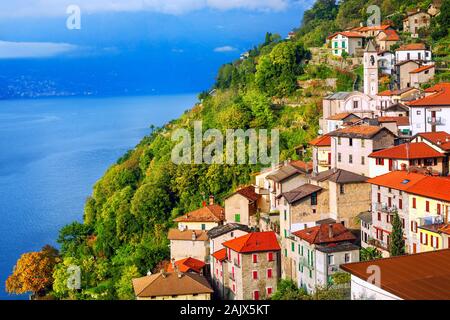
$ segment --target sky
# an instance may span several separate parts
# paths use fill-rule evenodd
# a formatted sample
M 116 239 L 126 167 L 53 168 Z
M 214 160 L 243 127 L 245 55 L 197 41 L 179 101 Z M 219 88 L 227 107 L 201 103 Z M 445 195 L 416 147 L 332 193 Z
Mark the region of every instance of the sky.
M 263 41 L 265 32 L 281 33 L 284 37 L 292 29 L 299 26 L 304 10 L 312 6 L 312 0 L 297 1 L 293 0 L 16 0 L 0 2 L 0 98 L 21 96 L 71 94 L 156 94 L 198 92 L 211 86 L 219 66 L 238 58 L 241 53 Z

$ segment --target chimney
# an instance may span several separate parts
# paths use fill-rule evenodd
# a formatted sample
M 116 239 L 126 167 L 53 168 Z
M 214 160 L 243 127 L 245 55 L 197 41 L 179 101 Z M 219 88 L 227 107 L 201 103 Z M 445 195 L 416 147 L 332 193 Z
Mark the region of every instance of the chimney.
M 206 201 L 203 200 L 202 203 L 202 207 L 206 207 Z
M 330 239 L 334 237 L 333 224 L 329 224 L 329 237 Z
M 209 200 L 209 205 L 214 205 L 215 199 L 216 198 L 212 195 L 210 195 Z
M 196 236 L 196 235 L 195 231 L 192 231 L 192 241 L 195 241 L 197 237 Z
M 171 260 L 172 268 L 175 270 L 177 267 L 175 263 L 175 258 L 172 258 Z

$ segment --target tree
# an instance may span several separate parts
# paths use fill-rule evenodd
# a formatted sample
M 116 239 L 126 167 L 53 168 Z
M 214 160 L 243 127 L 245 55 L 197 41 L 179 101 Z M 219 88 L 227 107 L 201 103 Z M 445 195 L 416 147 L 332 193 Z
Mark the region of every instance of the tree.
M 132 279 L 137 278 L 141 276 L 136 266 L 132 265 L 124 268 L 121 276 L 119 281 L 115 284 L 116 291 L 117 293 L 117 297 L 122 300 L 131 300 L 135 298 L 132 283 Z
M 54 268 L 59 259 L 58 251 L 50 246 L 46 246 L 39 252 L 31 252 L 22 255 L 14 268 L 14 272 L 6 281 L 6 292 L 14 294 L 22 294 L 30 292 L 36 295 L 43 296 L 51 287 L 53 282 L 53 278 L 52 276 Z
M 383 258 L 382 257 L 382 253 L 377 249 L 372 247 L 368 247 L 366 248 L 362 248 L 360 252 L 360 260 L 363 261 L 370 261 Z
M 444 0 L 441 6 L 440 13 L 440 14 L 433 19 L 432 18 L 431 25 L 431 31 L 432 29 L 431 35 L 433 39 L 433 40 L 437 41 L 447 36 L 448 36 L 450 27 L 450 0 Z
M 277 290 L 272 296 L 271 299 L 274 300 L 309 300 L 310 298 L 305 290 L 302 288 L 299 289 L 296 285 L 292 280 L 282 280 L 278 283 Z
M 405 240 L 404 242 L 402 223 L 398 213 L 397 211 L 394 215 L 392 223 L 392 233 L 391 233 L 389 250 L 391 256 L 400 256 L 405 254 Z

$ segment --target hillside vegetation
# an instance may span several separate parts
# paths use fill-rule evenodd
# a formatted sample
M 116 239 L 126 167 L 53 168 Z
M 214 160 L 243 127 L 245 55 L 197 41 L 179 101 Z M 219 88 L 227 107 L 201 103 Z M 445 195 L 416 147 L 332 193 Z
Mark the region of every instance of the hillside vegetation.
M 248 57 L 222 66 L 219 71 L 213 88 L 199 95 L 200 103 L 184 113 L 181 117 L 160 128 L 151 128 L 152 132 L 113 165 L 95 185 L 92 195 L 86 201 L 83 224 L 74 223 L 63 228 L 58 239 L 61 249 L 53 274 L 54 283 L 44 290 L 59 299 L 133 299 L 131 279 L 157 270 L 169 256 L 167 231 L 172 225 L 173 218 L 199 207 L 209 195 L 214 195 L 219 202 L 237 187 L 250 183 L 252 174 L 260 169 L 260 165 L 174 165 L 171 160 L 171 153 L 175 143 L 171 139 L 173 131 L 178 128 L 185 128 L 193 132 L 193 121 L 203 121 L 203 130 L 214 128 L 223 132 L 229 128 L 279 129 L 281 160 L 298 158 L 294 148 L 304 145 L 317 135 L 322 97 L 333 90 L 352 90 L 358 70 L 353 73 L 328 66 L 307 64 L 311 57 L 309 47 L 323 46 L 326 36 L 335 31 L 346 27 L 358 25 L 363 20 L 365 9 L 370 4 L 380 4 L 384 16 L 391 15 L 394 22 L 399 24 L 401 20 L 398 15 L 418 1 L 385 0 L 381 1 L 343 0 L 338 7 L 332 0 L 318 0 L 312 9 L 307 11 L 294 39 L 284 41 L 279 35 L 267 33 L 264 43 L 248 51 Z M 431 31 L 425 39 L 437 49 L 443 62 L 449 57 L 448 10 L 440 24 L 434 23 Z M 72 265 L 78 265 L 82 271 L 82 290 L 68 290 L 67 283 L 70 275 L 67 268 Z M 336 88 L 327 87 L 322 80 L 336 77 Z M 12 279 L 8 287 L 14 293 L 18 287 Z M 431 1 L 419 1 L 419 5 L 426 6 Z M 309 85 L 298 85 L 309 81 Z

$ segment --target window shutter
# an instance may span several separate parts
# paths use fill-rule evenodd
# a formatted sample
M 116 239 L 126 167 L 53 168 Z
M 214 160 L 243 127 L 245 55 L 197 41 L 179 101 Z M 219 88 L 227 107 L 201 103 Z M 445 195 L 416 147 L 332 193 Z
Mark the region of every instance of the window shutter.
M 270 278 L 268 279 L 272 278 L 272 269 L 268 269 L 267 272 L 267 278 Z

